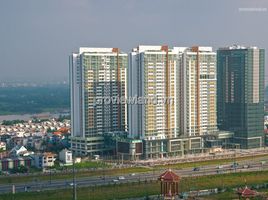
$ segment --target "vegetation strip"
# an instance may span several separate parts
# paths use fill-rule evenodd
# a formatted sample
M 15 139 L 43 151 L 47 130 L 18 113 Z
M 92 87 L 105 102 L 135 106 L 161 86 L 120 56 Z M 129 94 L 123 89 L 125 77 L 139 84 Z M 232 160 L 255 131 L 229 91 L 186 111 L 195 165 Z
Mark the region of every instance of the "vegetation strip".
M 174 169 L 178 169 L 189 168 L 198 166 L 215 165 L 220 165 L 230 163 L 234 161 L 234 159 L 224 159 L 220 160 L 212 160 L 196 162 L 186 163 L 180 163 L 176 164 L 168 165 L 155 166 L 150 168 L 144 167 L 138 167 L 122 168 L 114 169 L 108 168 L 108 165 L 103 165 L 99 164 L 102 166 L 106 166 L 106 168 L 87 171 L 77 171 L 76 176 L 77 178 L 82 177 L 88 177 L 108 175 L 111 176 L 116 175 L 120 175 L 134 173 L 151 172 L 157 170 L 161 170 L 169 168 Z M 30 182 L 38 180 L 40 181 L 45 180 L 50 180 L 50 173 L 46 173 L 48 174 L 42 175 L 43 174 L 24 176 L 1 176 L 0 179 L 0 184 L 8 184 L 17 183 Z M 72 174 L 69 172 L 65 172 L 67 173 L 52 173 L 52 180 L 72 179 Z M 255 156 L 253 159 L 250 155 L 250 157 L 246 157 L 236 158 L 236 161 L 244 161 L 259 158 L 267 158 L 267 155 L 264 156 Z M 87 165 L 83 165 L 86 166 L 93 166 L 89 164 Z M 77 168 L 81 169 L 82 165 Z
M 141 197 L 151 195 L 155 195 L 159 194 L 160 190 L 160 186 L 159 182 L 155 181 L 148 181 L 146 182 L 135 183 L 119 184 L 113 184 L 106 186 L 101 186 L 78 188 L 77 190 L 78 200 L 92 200 L 115 199 L 121 199 L 133 197 Z M 183 191 L 195 190 L 211 188 L 230 188 L 237 187 L 245 185 L 245 180 L 248 185 L 257 184 L 268 183 L 268 171 L 260 171 L 258 172 L 251 172 L 237 173 L 216 175 L 212 175 L 200 177 L 194 177 L 182 178 L 180 185 L 180 190 Z M 13 199 L 18 200 L 36 200 L 34 199 L 46 200 L 71 199 L 72 195 L 72 189 L 71 187 L 67 189 L 52 191 L 47 191 L 23 193 L 15 194 Z M 13 194 L 4 194 L 0 196 L 0 200 L 10 200 Z

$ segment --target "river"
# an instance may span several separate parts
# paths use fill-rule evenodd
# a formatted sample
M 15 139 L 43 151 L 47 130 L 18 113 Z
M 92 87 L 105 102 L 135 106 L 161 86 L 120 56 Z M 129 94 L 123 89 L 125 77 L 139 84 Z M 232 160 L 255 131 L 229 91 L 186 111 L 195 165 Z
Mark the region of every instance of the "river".
M 40 118 L 46 119 L 51 118 L 57 118 L 61 115 L 66 115 L 66 113 L 55 113 L 43 112 L 45 113 L 31 114 L 15 115 L 0 115 L 0 122 L 2 122 L 4 120 L 23 120 L 27 121 L 35 117 Z

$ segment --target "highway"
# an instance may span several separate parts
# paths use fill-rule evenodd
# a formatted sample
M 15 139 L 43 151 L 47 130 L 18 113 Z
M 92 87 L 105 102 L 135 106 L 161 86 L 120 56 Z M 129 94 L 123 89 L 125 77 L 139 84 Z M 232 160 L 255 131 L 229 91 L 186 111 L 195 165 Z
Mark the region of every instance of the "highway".
M 211 165 L 199 167 L 198 166 L 194 167 L 197 169 L 190 168 L 182 169 L 173 169 L 173 171 L 182 177 L 197 176 L 203 176 L 208 175 L 229 173 L 236 172 L 242 172 L 253 171 L 268 170 L 268 161 L 260 158 L 253 160 L 249 160 L 237 162 L 239 164 L 237 167 L 231 166 L 233 164 L 231 163 L 223 165 Z M 124 174 L 115 176 L 95 177 L 85 177 L 76 179 L 76 183 L 77 187 L 81 187 L 96 186 L 122 183 L 135 182 L 149 180 L 156 180 L 163 171 L 156 171 L 143 173 L 131 174 Z M 11 193 L 14 184 L 16 192 L 37 191 L 52 190 L 68 188 L 71 189 L 73 184 L 72 179 L 68 179 L 66 180 L 62 179 L 60 180 L 44 181 L 40 181 L 36 180 L 31 182 L 24 183 L 10 184 L 0 185 L 0 193 Z M 120 176 L 124 178 L 119 180 L 119 179 Z M 266 162 L 260 162 L 264 160 Z
M 246 157 L 248 158 L 250 157 L 254 158 L 257 156 L 267 156 L 268 154 L 268 148 L 258 148 L 256 149 L 249 149 L 251 150 L 245 149 L 231 149 L 225 150 L 221 152 L 211 153 L 206 153 L 190 154 L 182 156 L 174 157 L 166 157 L 159 159 L 154 159 L 140 160 L 134 161 L 136 165 L 145 166 L 145 165 L 152 166 L 167 164 L 175 164 L 189 162 L 196 162 L 210 160 L 230 159 Z M 132 161 L 128 161 L 132 163 L 134 162 Z M 127 162 L 126 160 L 125 163 Z

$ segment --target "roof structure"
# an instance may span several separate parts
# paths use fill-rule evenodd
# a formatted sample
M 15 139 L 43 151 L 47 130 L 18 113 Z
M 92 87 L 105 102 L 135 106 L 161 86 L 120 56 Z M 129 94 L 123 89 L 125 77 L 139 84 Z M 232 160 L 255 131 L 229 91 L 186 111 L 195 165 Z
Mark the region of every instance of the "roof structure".
M 62 132 L 58 131 L 54 132 L 53 131 L 53 135 L 62 135 Z
M 167 170 L 167 171 L 160 175 L 159 179 L 160 181 L 169 182 L 178 182 L 180 179 L 180 177 L 173 172 L 172 173 L 171 169 Z
M 250 189 L 246 186 L 245 188 L 238 189 L 237 192 L 241 197 L 247 197 L 245 198 L 254 197 L 256 195 L 256 191 Z

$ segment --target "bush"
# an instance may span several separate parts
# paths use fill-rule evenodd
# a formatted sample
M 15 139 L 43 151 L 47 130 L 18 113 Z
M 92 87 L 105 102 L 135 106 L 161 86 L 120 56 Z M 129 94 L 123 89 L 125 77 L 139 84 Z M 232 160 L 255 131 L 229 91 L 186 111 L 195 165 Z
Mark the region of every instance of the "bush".
M 17 167 L 19 168 L 15 168 L 10 171 L 13 173 L 27 173 L 28 172 L 28 168 L 24 166 L 20 165 L 20 166 Z

